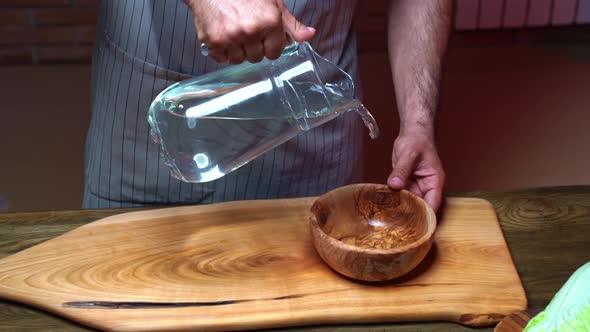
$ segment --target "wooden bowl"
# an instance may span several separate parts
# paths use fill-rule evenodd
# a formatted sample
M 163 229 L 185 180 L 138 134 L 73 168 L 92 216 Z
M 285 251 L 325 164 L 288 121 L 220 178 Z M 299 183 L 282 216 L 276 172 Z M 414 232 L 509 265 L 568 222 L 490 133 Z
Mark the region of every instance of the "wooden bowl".
M 431 248 L 436 227 L 436 215 L 426 202 L 406 190 L 396 191 L 389 189 L 386 185 L 374 184 L 358 184 L 341 187 L 324 194 L 315 201 L 311 208 L 310 231 L 314 247 L 325 262 L 334 270 L 350 278 L 365 281 L 385 281 L 399 277 L 411 271 L 422 261 Z

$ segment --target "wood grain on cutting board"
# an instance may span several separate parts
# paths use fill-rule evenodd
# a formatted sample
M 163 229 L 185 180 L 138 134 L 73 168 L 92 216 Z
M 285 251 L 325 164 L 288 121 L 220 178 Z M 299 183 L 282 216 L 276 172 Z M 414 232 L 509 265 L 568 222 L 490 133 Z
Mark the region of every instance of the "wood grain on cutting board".
M 189 330 L 233 330 L 314 324 L 446 320 L 474 326 L 491 325 L 513 312 L 526 309 L 526 297 L 505 242 L 493 208 L 486 200 L 467 198 L 449 198 L 438 225 L 434 246 L 427 258 L 416 270 L 396 281 L 377 284 L 357 282 L 343 277 L 327 267 L 312 247 L 308 231 L 309 208 L 315 198 L 236 202 L 135 212 L 112 216 L 84 226 L 36 246 L 0 260 L 0 297 L 29 304 L 99 329 L 124 331 Z

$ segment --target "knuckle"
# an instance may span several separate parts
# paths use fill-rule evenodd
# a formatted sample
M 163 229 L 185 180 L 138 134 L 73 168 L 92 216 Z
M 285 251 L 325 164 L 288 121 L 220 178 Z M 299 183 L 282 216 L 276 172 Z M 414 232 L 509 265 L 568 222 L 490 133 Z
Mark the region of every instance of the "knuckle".
M 400 178 L 405 178 L 406 174 L 408 174 L 407 168 L 398 166 L 395 170 L 394 172 L 396 175 L 402 177 Z
M 215 35 L 210 35 L 207 41 L 203 41 L 210 47 L 208 48 L 225 48 L 228 43 L 227 39 L 222 36 L 223 35 L 217 34 Z
M 243 23 L 242 28 L 245 34 L 249 36 L 253 36 L 261 32 L 264 26 L 255 21 L 250 20 L 250 21 Z
M 277 11 L 270 11 L 266 13 L 265 13 L 261 19 L 263 26 L 273 28 L 280 28 L 282 23 L 281 16 L 279 12 Z
M 233 40 L 239 39 L 239 38 L 245 34 L 242 27 L 241 27 L 237 25 L 233 24 L 226 27 L 225 28 L 225 33 L 228 39 Z
M 408 174 L 410 166 L 405 162 L 398 162 L 400 163 L 396 164 L 393 171 L 399 174 Z

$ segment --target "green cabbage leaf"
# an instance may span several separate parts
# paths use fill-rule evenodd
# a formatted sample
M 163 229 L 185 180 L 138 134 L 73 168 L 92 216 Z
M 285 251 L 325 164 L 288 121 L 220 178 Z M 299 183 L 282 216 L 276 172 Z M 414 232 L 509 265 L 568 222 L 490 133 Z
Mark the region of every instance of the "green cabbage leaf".
M 544 311 L 529 321 L 523 332 L 590 332 L 590 262 L 576 270 L 562 288 L 558 292 Z

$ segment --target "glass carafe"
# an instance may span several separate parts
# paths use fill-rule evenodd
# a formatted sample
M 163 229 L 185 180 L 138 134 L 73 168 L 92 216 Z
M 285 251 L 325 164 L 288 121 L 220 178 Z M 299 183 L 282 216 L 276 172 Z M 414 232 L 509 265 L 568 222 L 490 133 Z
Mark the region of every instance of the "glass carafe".
M 378 137 L 378 127 L 373 117 L 354 96 L 354 86 L 352 78 L 334 64 L 318 55 L 307 42 L 287 47 L 279 59 L 273 61 L 266 59 L 257 64 L 247 63 L 228 67 L 171 85 L 159 94 L 151 104 L 148 115 L 152 138 L 161 145 L 161 155 L 164 163 L 170 167 L 172 176 L 182 181 L 196 183 L 212 181 L 242 166 L 262 154 L 294 137 L 302 130 L 308 130 L 323 124 L 348 111 L 357 111 L 369 129 L 372 138 Z

